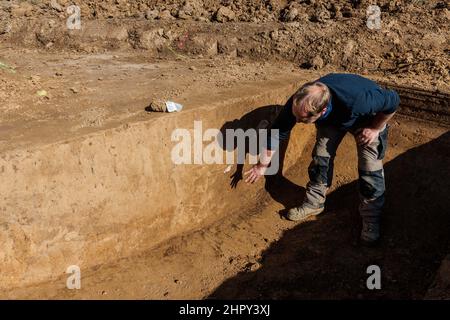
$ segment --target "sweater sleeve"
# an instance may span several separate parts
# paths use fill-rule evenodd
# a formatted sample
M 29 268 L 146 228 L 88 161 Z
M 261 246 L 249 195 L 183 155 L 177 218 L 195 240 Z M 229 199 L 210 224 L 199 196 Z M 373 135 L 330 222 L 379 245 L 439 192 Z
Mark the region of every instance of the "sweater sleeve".
M 274 150 L 278 148 L 279 141 L 287 140 L 289 137 L 292 129 L 296 123 L 296 119 L 292 112 L 292 105 L 293 97 L 291 97 L 286 103 L 272 124 L 271 129 L 278 129 L 278 134 L 272 132 L 270 129 L 268 133 L 267 148 L 270 150 Z
M 384 90 L 385 92 L 385 103 L 382 112 L 386 114 L 391 114 L 395 112 L 397 110 L 400 103 L 400 98 L 398 94 L 395 90 Z
M 397 109 L 399 105 L 400 101 L 400 97 L 396 91 L 380 88 L 376 88 L 364 92 L 357 98 L 353 107 L 353 113 L 359 115 L 364 115 L 380 113 L 390 114 L 394 113 Z

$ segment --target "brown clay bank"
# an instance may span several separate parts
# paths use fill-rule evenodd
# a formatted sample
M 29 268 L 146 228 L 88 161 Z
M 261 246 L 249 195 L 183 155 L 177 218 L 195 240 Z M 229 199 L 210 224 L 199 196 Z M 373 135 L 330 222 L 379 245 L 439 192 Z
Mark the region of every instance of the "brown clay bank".
M 56 277 L 70 265 L 78 265 L 84 269 L 137 253 L 171 237 L 196 228 L 227 213 L 234 212 L 241 208 L 241 202 L 236 202 L 233 195 L 221 192 L 229 178 L 223 174 L 226 165 L 175 165 L 171 159 L 171 150 L 174 143 L 171 139 L 172 131 L 181 128 L 192 130 L 195 120 L 201 120 L 204 128 L 221 128 L 228 122 L 233 122 L 255 109 L 266 106 L 256 116 L 262 119 L 273 117 L 276 109 L 270 105 L 283 102 L 301 83 L 292 76 L 290 82 L 285 78 L 282 84 L 266 83 L 271 90 L 261 90 L 261 86 L 247 87 L 239 98 L 234 97 L 212 102 L 209 96 L 193 108 L 178 113 L 127 122 L 117 127 L 103 129 L 84 135 L 75 135 L 71 138 L 35 146 L 25 142 L 21 148 L 4 150 L 0 158 L 0 172 L 3 183 L 1 188 L 2 200 L 1 235 L 3 246 L 1 285 L 5 288 L 24 285 Z M 240 200 L 250 203 L 257 189 Z
M 260 183 L 258 191 L 238 180 L 234 185 L 230 185 L 230 180 L 236 172 L 236 167 L 227 175 L 223 175 L 223 167 L 193 166 L 189 168 L 171 168 L 176 185 L 168 185 L 160 179 L 142 201 L 150 200 L 148 207 L 140 214 L 146 218 L 128 228 L 126 224 L 118 222 L 118 216 L 100 210 L 87 216 L 81 211 L 66 217 L 81 217 L 75 231 L 86 220 L 97 233 L 97 238 L 91 238 L 81 249 L 87 259 L 89 248 L 102 260 L 94 267 L 82 265 L 82 289 L 69 291 L 66 287 L 67 275 L 63 273 L 64 262 L 73 264 L 70 256 L 78 252 L 68 247 L 81 240 L 68 238 L 53 244 L 53 249 L 64 249 L 64 258 L 52 275 L 55 280 L 3 291 L 0 296 L 18 298 L 101 298 L 192 299 L 206 298 L 245 299 L 252 298 L 275 299 L 323 298 L 327 299 L 350 298 L 403 298 L 422 299 L 433 281 L 441 260 L 448 249 L 450 221 L 447 211 L 449 203 L 445 193 L 449 186 L 450 174 L 448 167 L 450 138 L 448 127 L 398 114 L 392 123 L 389 146 L 385 162 L 385 173 L 388 186 L 387 202 L 384 214 L 384 236 L 379 247 L 370 249 L 358 247 L 355 242 L 359 234 L 356 189 L 356 148 L 352 138 L 347 135 L 338 151 L 335 164 L 335 178 L 325 213 L 316 219 L 297 224 L 280 219 L 279 213 L 300 202 L 307 176 L 307 168 L 315 132 L 300 124 L 295 130 L 288 146 L 284 177 Z M 158 222 L 149 218 L 156 212 L 154 204 L 168 207 L 173 199 L 169 194 L 177 196 L 182 206 L 165 211 L 159 217 L 166 220 L 162 228 L 165 232 L 183 218 L 192 230 L 163 242 L 152 249 L 144 249 L 135 244 L 150 245 L 152 237 L 143 238 L 151 231 L 154 237 L 157 232 L 149 229 L 151 223 L 155 226 Z M 383 291 L 370 291 L 365 287 L 366 267 L 373 264 L 379 265 L 383 273 Z M 122 247 L 134 245 L 139 252 L 122 259 L 100 253 L 98 246 L 103 245 L 104 253 L 117 250 L 119 242 Z M 114 202 L 131 192 L 127 190 L 115 196 Z M 127 219 L 137 211 L 126 208 Z M 68 223 L 61 219 L 58 226 L 60 230 Z M 155 189 L 165 184 L 170 190 Z M 115 227 L 107 229 L 107 223 L 116 223 Z M 103 235 L 97 230 L 104 224 Z M 122 230 L 128 233 L 120 239 Z M 132 239 L 129 234 L 142 238 Z M 197 223 L 197 227 L 193 226 L 193 218 Z M 199 222 L 202 214 L 205 220 Z

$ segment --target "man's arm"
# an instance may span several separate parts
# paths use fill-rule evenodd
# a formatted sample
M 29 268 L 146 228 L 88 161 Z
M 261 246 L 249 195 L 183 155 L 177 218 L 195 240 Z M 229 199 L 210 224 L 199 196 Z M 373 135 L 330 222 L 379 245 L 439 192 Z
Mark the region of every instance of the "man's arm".
M 273 138 L 272 133 L 269 129 L 267 139 L 267 149 L 274 150 L 278 149 L 278 141 L 288 140 L 289 136 L 292 129 L 296 123 L 296 119 L 293 114 L 292 109 L 293 97 L 290 98 L 283 107 L 272 124 L 270 129 L 274 129 L 278 130 L 278 135 Z
M 400 99 L 397 93 L 393 90 L 384 90 L 380 89 L 376 91 L 378 95 L 378 97 L 375 93 L 372 97 L 371 102 L 373 106 L 373 110 L 377 112 L 370 126 L 366 128 L 362 128 L 356 131 L 356 139 L 357 143 L 364 146 L 369 144 L 373 142 L 378 136 L 380 132 L 385 126 L 387 123 L 393 116 L 395 114 L 400 102 Z
M 259 162 L 255 165 L 248 171 L 243 174 L 247 176 L 245 182 L 249 183 L 253 183 L 257 181 L 260 177 L 264 175 L 271 162 L 272 158 L 276 151 L 278 147 L 280 141 L 287 140 L 293 127 L 296 123 L 296 119 L 292 112 L 292 102 L 293 98 L 291 97 L 280 112 L 275 120 L 272 125 L 270 129 L 277 129 L 279 133 L 276 137 L 271 136 L 271 132 L 269 129 L 267 143 L 267 148 L 263 150 L 260 155 Z
M 250 170 L 244 173 L 245 176 L 247 176 L 245 182 L 248 183 L 253 183 L 257 181 L 260 177 L 264 175 L 266 171 L 270 164 L 272 158 L 276 151 L 277 150 L 272 150 L 268 149 L 262 151 L 258 164 L 254 165 Z
M 381 130 L 383 130 L 388 121 L 392 118 L 395 113 L 387 114 L 381 112 L 376 114 L 370 126 L 366 128 L 361 128 L 356 131 L 356 139 L 357 143 L 364 146 L 369 144 L 373 142 L 378 136 Z
M 383 129 L 389 120 L 393 117 L 396 112 L 395 111 L 392 113 L 388 114 L 382 113 L 384 112 L 377 113 L 372 122 L 371 126 L 372 128 L 380 131 L 383 130 Z

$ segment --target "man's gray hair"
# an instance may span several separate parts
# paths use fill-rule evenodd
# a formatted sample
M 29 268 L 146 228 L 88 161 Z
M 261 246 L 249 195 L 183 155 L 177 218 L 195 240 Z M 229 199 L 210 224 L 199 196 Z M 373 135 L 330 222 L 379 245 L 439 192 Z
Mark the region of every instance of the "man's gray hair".
M 318 82 L 309 82 L 305 84 L 294 94 L 293 99 L 293 106 L 297 105 L 302 101 L 307 104 L 305 106 L 305 111 L 307 111 L 309 116 L 314 116 L 322 112 L 327 105 L 330 99 L 330 93 L 329 89 L 324 83 Z

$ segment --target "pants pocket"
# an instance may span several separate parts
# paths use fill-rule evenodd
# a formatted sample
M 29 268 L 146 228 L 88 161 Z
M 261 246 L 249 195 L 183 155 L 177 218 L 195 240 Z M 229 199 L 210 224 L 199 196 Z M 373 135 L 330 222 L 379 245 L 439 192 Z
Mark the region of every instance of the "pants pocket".
M 386 125 L 386 128 L 382 131 L 380 133 L 378 138 L 379 140 L 379 144 L 377 148 L 378 154 L 378 158 L 376 159 L 380 160 L 384 159 L 387 147 L 388 131 L 389 125 Z

